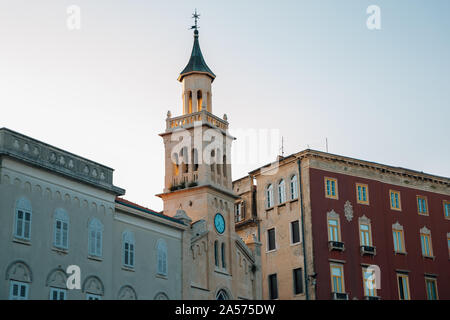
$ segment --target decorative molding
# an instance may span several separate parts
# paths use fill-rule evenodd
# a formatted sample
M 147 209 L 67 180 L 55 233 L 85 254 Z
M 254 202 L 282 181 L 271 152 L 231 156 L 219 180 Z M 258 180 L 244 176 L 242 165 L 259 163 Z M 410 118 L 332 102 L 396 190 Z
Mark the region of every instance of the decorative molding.
M 348 222 L 352 221 L 353 217 L 353 209 L 352 205 L 349 200 L 347 200 L 344 206 L 344 210 L 345 216 Z
M 420 229 L 420 233 L 423 234 L 431 234 L 431 230 L 429 229 L 425 226 L 424 227 Z
M 327 216 L 328 218 L 339 219 L 339 214 L 337 214 L 334 210 L 333 208 L 331 211 L 327 212 Z
M 27 163 L 68 177 L 94 186 L 114 193 L 117 195 L 123 195 L 125 190 L 113 185 L 113 169 L 70 153 L 21 134 L 5 128 L 0 128 L 0 155 L 6 155 Z
M 398 220 L 397 222 L 392 225 L 392 229 L 395 230 L 399 230 L 403 231 L 403 226 L 399 224 Z
M 371 222 L 371 220 L 367 217 L 364 215 L 360 217 L 358 218 L 360 219 L 358 219 L 360 223 L 370 224 Z

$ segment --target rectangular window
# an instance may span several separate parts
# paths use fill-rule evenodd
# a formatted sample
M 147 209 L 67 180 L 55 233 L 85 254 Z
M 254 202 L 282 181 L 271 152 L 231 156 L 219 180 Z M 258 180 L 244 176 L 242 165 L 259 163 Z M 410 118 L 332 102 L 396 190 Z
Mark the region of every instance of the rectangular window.
M 373 297 L 377 296 L 376 286 L 375 275 L 375 270 L 367 268 L 363 268 L 362 270 L 363 274 L 363 279 L 364 295 L 367 297 Z
M 360 242 L 362 246 L 372 246 L 371 235 L 370 225 L 366 224 L 360 224 Z
M 446 219 L 450 219 L 450 201 L 445 201 L 443 202 L 444 210 L 444 215 Z
M 449 253 L 449 258 L 450 256 L 450 233 L 447 233 L 447 241 Z
M 429 257 L 433 257 L 433 252 L 432 248 L 431 235 L 429 234 L 421 233 L 420 235 L 421 239 L 421 243 L 422 251 L 423 256 Z
M 58 248 L 67 249 L 68 249 L 68 222 L 57 219 L 55 221 L 54 242 L 54 246 Z
M 239 203 L 235 205 L 235 221 L 238 222 L 242 221 L 243 220 L 242 209 L 242 202 L 239 202 Z
M 398 287 L 399 293 L 399 299 L 402 300 L 410 300 L 410 296 L 409 285 L 408 275 L 404 274 L 397 274 Z
M 428 300 L 438 300 L 437 279 L 435 278 L 426 277 L 425 280 L 426 285 L 427 297 Z
M 278 295 L 277 280 L 277 276 L 276 274 L 272 274 L 268 276 L 269 285 L 269 299 L 273 300 L 274 299 L 278 299 Z
M 30 240 L 31 228 L 31 213 L 20 210 L 19 209 L 16 213 L 16 221 L 15 234 L 15 238 L 26 240 Z
M 52 288 L 50 290 L 50 300 L 66 300 L 67 298 L 67 291 L 66 289 Z
M 294 244 L 299 243 L 300 241 L 299 223 L 298 219 L 297 221 L 295 221 L 291 222 L 291 243 Z
M 275 229 L 274 228 L 267 230 L 268 240 L 268 251 L 271 251 L 276 249 L 276 248 Z
M 332 290 L 333 293 L 345 293 L 343 266 L 341 265 L 335 264 L 331 264 L 330 266 Z
M 339 222 L 337 219 L 336 219 L 328 219 L 328 231 L 329 241 L 341 242 L 340 241 Z
M 27 300 L 28 298 L 28 293 L 29 285 L 26 283 L 21 282 L 17 281 L 11 281 L 10 284 L 10 290 L 9 299 L 12 300 Z
M 338 179 L 325 177 L 325 196 L 328 198 L 334 199 L 338 199 L 338 187 L 337 180 Z
M 418 213 L 422 215 L 428 215 L 428 211 L 427 198 L 423 196 L 417 196 L 417 201 Z
M 405 253 L 405 249 L 403 231 L 401 230 L 393 230 L 393 231 L 394 251 L 397 252 L 401 253 Z
M 368 186 L 367 184 L 363 184 L 357 183 L 356 186 L 357 199 L 357 203 L 364 204 L 369 204 Z
M 298 268 L 293 270 L 293 277 L 294 293 L 295 295 L 303 293 L 303 286 L 302 273 L 302 269 L 300 268 Z
M 392 190 L 390 190 L 390 208 L 393 210 L 401 211 L 401 203 L 400 192 Z

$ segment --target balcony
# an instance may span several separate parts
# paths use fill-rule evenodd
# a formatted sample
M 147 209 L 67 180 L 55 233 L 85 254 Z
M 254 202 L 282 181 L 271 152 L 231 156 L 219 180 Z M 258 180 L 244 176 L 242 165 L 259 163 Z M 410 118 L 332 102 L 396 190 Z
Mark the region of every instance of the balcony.
M 373 256 L 376 255 L 376 247 L 373 246 L 361 245 L 360 248 L 361 255 L 369 255 Z
M 365 300 L 381 300 L 381 297 L 375 296 L 365 296 L 365 298 L 364 296 Z
M 226 131 L 228 130 L 228 122 L 225 120 L 220 118 L 205 110 L 191 113 L 176 117 L 168 117 L 166 120 L 166 133 L 180 128 L 185 128 L 185 129 L 193 127 L 197 125 L 209 124 L 210 125 Z
M 330 241 L 329 240 L 328 245 L 330 251 L 334 250 L 339 251 L 344 251 L 345 249 L 344 244 L 343 242 L 335 241 Z
M 332 299 L 335 300 L 349 300 L 348 293 L 334 292 L 332 292 Z

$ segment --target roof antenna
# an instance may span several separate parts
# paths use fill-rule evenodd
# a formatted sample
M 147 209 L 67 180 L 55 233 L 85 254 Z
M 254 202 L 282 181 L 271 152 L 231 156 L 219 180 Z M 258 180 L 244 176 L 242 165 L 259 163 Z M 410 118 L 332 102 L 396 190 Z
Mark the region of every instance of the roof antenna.
M 281 150 L 281 156 L 284 157 L 284 138 L 282 135 Z
M 326 151 L 328 154 L 328 140 L 326 136 Z

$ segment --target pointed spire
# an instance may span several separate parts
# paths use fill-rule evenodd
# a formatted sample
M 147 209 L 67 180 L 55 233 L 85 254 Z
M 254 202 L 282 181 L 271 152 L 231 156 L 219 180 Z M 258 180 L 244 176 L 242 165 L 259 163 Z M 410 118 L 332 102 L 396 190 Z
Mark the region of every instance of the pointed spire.
M 196 10 L 192 17 L 195 19 L 195 25 L 190 28 L 194 30 L 194 42 L 192 51 L 190 59 L 187 65 L 179 75 L 178 80 L 181 81 L 185 76 L 196 73 L 205 74 L 212 78 L 212 82 L 215 78 L 215 75 L 207 65 L 203 57 L 198 40 L 199 36 L 197 21 L 200 15 L 199 15 Z

